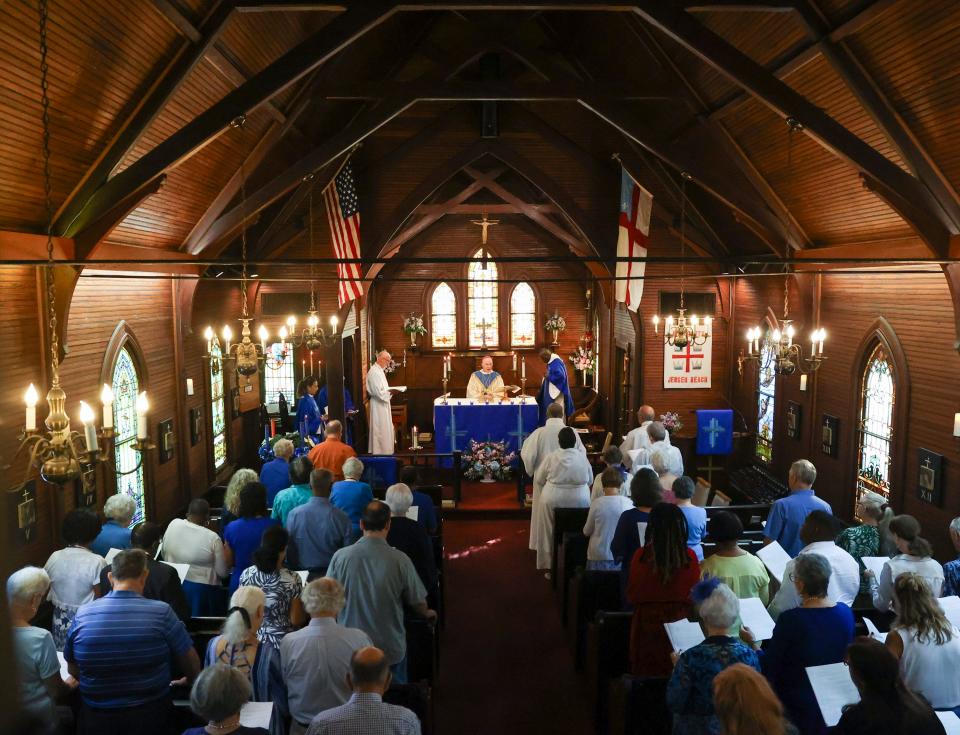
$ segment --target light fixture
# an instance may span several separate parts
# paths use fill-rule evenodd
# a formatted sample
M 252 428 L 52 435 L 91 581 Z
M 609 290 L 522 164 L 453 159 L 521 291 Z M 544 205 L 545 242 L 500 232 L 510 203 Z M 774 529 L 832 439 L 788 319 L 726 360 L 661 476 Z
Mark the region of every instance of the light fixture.
M 687 172 L 681 172 L 681 212 L 680 233 L 681 255 L 680 301 L 676 320 L 672 314 L 662 320 L 664 324 L 664 342 L 672 347 L 683 348 L 689 344 L 693 347 L 701 347 L 709 339 L 712 326 L 712 316 L 705 316 L 702 320 L 696 314 L 686 317 L 685 298 L 685 217 L 686 197 L 685 192 L 686 182 L 692 178 Z M 652 319 L 655 334 L 659 334 L 661 319 L 660 315 L 654 315 Z
M 113 393 L 106 384 L 100 394 L 103 407 L 103 424 L 99 433 L 95 426 L 95 414 L 87 403 L 80 401 L 80 419 L 84 427 L 83 435 L 71 429 L 69 416 L 66 411 L 66 394 L 61 386 L 59 372 L 59 346 L 54 269 L 52 184 L 50 171 L 47 21 L 48 11 L 46 0 L 40 0 L 40 38 L 42 134 L 42 167 L 46 214 L 47 258 L 44 275 L 47 292 L 47 322 L 50 344 L 50 387 L 45 398 L 49 409 L 42 431 L 37 424 L 37 405 L 41 397 L 32 382 L 25 392 L 25 424 L 17 454 L 26 449 L 30 452 L 25 481 L 33 467 L 39 468 L 41 477 L 46 481 L 60 486 L 81 476 L 81 465 L 88 466 L 105 461 L 111 456 L 110 445 L 114 437 L 112 425 Z M 152 447 L 147 437 L 145 416 L 142 422 L 142 439 L 133 444 L 133 449 L 139 452 Z

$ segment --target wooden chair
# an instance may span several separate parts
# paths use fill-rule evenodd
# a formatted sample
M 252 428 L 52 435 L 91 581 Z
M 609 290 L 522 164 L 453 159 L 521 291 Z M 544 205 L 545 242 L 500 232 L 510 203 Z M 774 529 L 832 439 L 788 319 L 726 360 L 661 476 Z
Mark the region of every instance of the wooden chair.
M 581 533 L 588 514 L 588 508 L 554 508 L 554 524 L 552 540 L 551 585 L 555 591 L 557 586 L 558 559 L 559 551 L 563 541 L 563 535 L 568 532 L 576 531 Z
M 569 425 L 580 424 L 589 425 L 591 422 L 593 409 L 597 405 L 599 398 L 599 394 L 595 389 L 578 386 L 574 386 L 571 391 L 574 402 L 574 409 L 565 422 Z

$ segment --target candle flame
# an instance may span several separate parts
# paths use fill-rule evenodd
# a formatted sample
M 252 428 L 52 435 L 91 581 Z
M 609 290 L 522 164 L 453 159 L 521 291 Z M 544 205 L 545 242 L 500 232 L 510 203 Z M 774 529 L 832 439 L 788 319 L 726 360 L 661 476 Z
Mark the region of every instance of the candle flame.
M 114 401 L 114 394 L 110 385 L 104 382 L 100 395 L 100 400 L 102 404 L 107 405 L 111 405 Z
M 80 420 L 83 425 L 89 425 L 95 421 L 95 415 L 91 407 L 85 401 L 80 401 Z
M 31 383 L 25 393 L 24 398 L 25 402 L 28 407 L 35 407 L 39 400 L 39 395 L 34 385 Z
M 147 413 L 149 409 L 149 402 L 147 397 L 147 393 L 145 391 L 138 394 L 136 401 L 136 409 L 138 413 Z

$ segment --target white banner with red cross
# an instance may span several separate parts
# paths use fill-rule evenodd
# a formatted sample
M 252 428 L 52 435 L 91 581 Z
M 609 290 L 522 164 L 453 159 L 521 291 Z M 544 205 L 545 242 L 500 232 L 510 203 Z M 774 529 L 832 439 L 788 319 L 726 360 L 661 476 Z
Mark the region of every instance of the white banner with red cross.
M 712 375 L 712 335 L 703 344 L 698 346 L 689 341 L 683 348 L 664 344 L 664 389 L 685 389 L 710 388 Z

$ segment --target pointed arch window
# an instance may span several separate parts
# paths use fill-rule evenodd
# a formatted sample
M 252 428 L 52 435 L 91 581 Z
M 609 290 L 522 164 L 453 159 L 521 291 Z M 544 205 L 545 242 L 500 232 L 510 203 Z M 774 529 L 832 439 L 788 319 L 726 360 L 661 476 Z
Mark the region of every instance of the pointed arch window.
M 278 403 L 281 392 L 289 403 L 294 403 L 296 398 L 296 383 L 294 373 L 294 359 L 292 345 L 285 343 L 273 343 L 269 347 L 265 360 L 263 378 L 264 382 L 265 404 L 271 404 Z
M 776 360 L 775 351 L 770 341 L 765 339 L 759 363 L 757 395 L 757 424 L 756 457 L 766 463 L 770 463 L 772 459 L 772 453 L 774 433 L 775 401 L 776 377 L 775 369 Z
M 215 341 L 211 348 L 210 375 L 211 427 L 214 469 L 218 470 L 226 463 L 227 455 L 226 425 L 224 395 L 224 379 L 222 353 L 219 343 Z
M 499 346 L 498 297 L 498 270 L 496 265 L 487 259 L 491 257 L 489 252 L 482 249 L 476 252 L 468 267 L 468 347 L 473 348 L 495 348 Z
M 434 348 L 447 349 L 455 347 L 457 326 L 456 321 L 456 298 L 454 292 L 447 283 L 442 282 L 434 289 L 431 299 L 431 343 Z
M 111 375 L 111 388 L 114 394 L 114 411 L 116 436 L 114 446 L 114 461 L 118 492 L 132 497 L 137 505 L 133 520 L 133 525 L 146 519 L 144 491 L 144 473 L 139 454 L 133 447 L 137 437 L 138 422 L 136 408 L 136 402 L 140 389 L 140 378 L 133 356 L 125 346 L 118 351 Z
M 531 347 L 535 344 L 536 328 L 536 296 L 531 286 L 524 281 L 516 285 L 511 295 L 510 302 L 511 328 L 511 347 Z
M 882 344 L 877 343 L 873 348 L 867 361 L 861 380 L 858 431 L 858 456 L 857 493 L 858 499 L 865 491 L 872 491 L 889 498 L 890 492 L 890 474 L 894 429 L 894 412 L 896 397 L 894 366 Z

